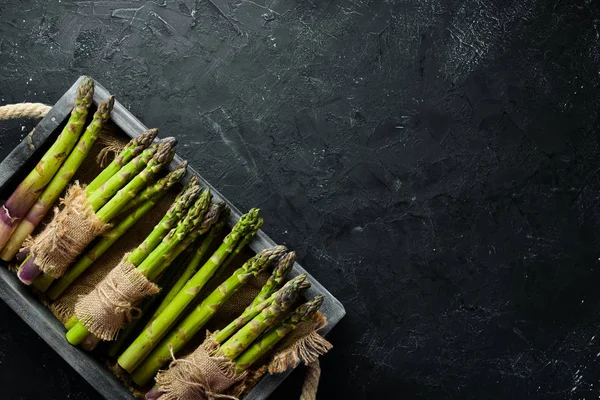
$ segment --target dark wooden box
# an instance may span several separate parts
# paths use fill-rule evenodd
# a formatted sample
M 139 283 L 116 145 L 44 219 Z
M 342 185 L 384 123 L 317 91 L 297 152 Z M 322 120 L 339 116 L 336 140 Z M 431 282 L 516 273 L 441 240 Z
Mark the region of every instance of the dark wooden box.
M 86 380 L 108 400 L 132 400 L 133 396 L 102 363 L 85 352 L 69 344 L 65 338 L 65 328 L 32 292 L 30 288 L 22 284 L 13 273 L 3 266 L 0 270 L 0 297 L 7 304 Z M 61 97 L 50 111 L 27 137 L 0 163 L 0 197 L 7 198 L 15 184 L 20 182 L 58 134 L 58 128 L 68 117 L 72 108 L 77 88 L 83 77 L 80 77 L 68 91 Z M 323 331 L 325 335 L 338 323 L 345 314 L 344 306 L 296 262 L 290 276 L 307 273 L 312 285 L 306 296 L 310 298 L 320 294 L 326 298 L 320 311 L 327 317 L 329 324 Z M 117 100 L 112 113 L 112 120 L 128 137 L 134 137 L 147 128 L 121 104 Z M 288 372 L 283 374 L 267 375 L 245 396 L 244 400 L 253 400 L 266 399 L 287 376 Z M 202 185 L 211 189 L 214 199 L 225 201 L 231 208 L 230 227 L 242 215 L 237 208 L 206 181 L 202 177 L 193 167 L 189 166 L 188 180 L 192 172 L 199 176 Z M 263 231 L 259 231 L 250 246 L 253 251 L 258 252 L 275 244 Z M 94 104 L 98 104 L 109 97 L 110 93 L 99 83 L 95 82 Z M 172 169 L 183 160 L 176 156 L 169 168 Z M 177 136 L 177 132 L 169 132 L 168 135 Z

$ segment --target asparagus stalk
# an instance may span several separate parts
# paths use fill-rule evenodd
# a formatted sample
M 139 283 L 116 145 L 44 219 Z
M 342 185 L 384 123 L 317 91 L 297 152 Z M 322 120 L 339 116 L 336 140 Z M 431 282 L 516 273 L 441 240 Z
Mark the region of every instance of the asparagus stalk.
M 128 199 L 135 195 L 147 181 L 149 177 L 155 174 L 169 162 L 173 154 L 173 147 L 176 142 L 174 139 L 166 139 L 157 145 L 152 157 L 143 171 L 137 175 L 122 189 L 118 191 L 114 197 L 99 210 L 94 207 L 101 202 L 91 203 L 94 210 L 99 220 L 105 223 L 110 222 L 110 219 L 117 215 L 121 207 L 127 204 Z M 31 263 L 24 263 L 19 270 L 17 275 L 22 282 L 29 285 L 38 277 L 41 271 L 34 261 Z M 119 173 L 107 182 L 108 184 L 115 178 L 120 178 L 124 181 L 125 175 Z M 103 201 L 105 197 L 99 196 L 98 200 Z
M 218 219 L 219 215 L 224 204 L 220 202 L 213 205 L 206 214 L 203 221 L 202 220 L 201 226 L 191 232 L 181 241 L 170 255 L 169 257 L 165 258 L 163 262 L 168 266 L 169 265 L 186 249 L 200 236 L 204 234 L 209 230 L 211 225 Z
M 258 230 L 263 226 L 264 221 L 261 217 L 252 227 L 252 231 L 245 235 L 240 241 L 237 245 L 233 252 L 229 255 L 223 264 L 221 271 L 225 270 L 238 255 L 248 244 L 253 238 Z
M 118 362 L 121 367 L 130 372 L 141 362 L 173 325 L 178 317 L 195 297 L 210 278 L 243 237 L 252 230 L 258 219 L 258 209 L 251 209 L 247 214 L 243 215 L 208 261 L 203 266 L 186 284 L 170 303 L 134 341 L 119 358 Z
M 29 210 L 40 194 L 53 177 L 58 169 L 74 147 L 83 129 L 87 116 L 89 107 L 92 103 L 93 95 L 93 79 L 85 78 L 78 88 L 75 100 L 75 104 L 65 127 L 51 147 L 44 155 L 35 167 L 20 184 L 0 209 L 0 249 L 3 249 L 18 223 Z
M 138 268 L 143 274 L 151 280 L 156 278 L 168 264 L 164 264 L 164 260 L 170 258 L 173 252 L 177 250 L 178 245 L 183 241 L 186 235 L 190 234 L 199 226 L 208 210 L 211 199 L 210 189 L 206 189 L 199 197 L 195 204 L 191 207 L 187 214 L 180 224 L 169 232 L 162 241 L 143 261 Z
M 132 375 L 133 381 L 140 385 L 146 384 L 156 373 L 161 366 L 169 360 L 171 352 L 176 353 L 196 334 L 230 297 L 252 277 L 257 275 L 284 254 L 286 249 L 283 245 L 262 251 L 248 261 L 202 301 L 200 305 L 193 310 L 152 352 L 137 368 L 133 366 L 134 371 Z M 119 364 L 123 367 L 122 356 L 119 360 Z
M 222 343 L 226 340 L 256 316 L 264 309 L 271 304 L 274 299 L 274 292 L 279 288 L 281 283 L 291 268 L 295 259 L 295 252 L 290 252 L 280 260 L 278 264 L 274 269 L 273 273 L 254 300 L 244 311 L 241 316 L 237 318 L 224 328 L 215 333 L 215 339 L 218 343 Z M 306 280 L 306 274 L 302 274 L 293 279 L 285 285 L 299 285 Z
M 139 265 L 156 247 L 161 242 L 168 232 L 175 227 L 188 209 L 198 197 L 200 195 L 201 189 L 197 177 L 193 176 L 190 180 L 184 191 L 173 203 L 169 208 L 159 223 L 155 226 L 153 230 L 145 240 L 130 254 L 129 259 L 134 265 Z
M 288 253 L 280 259 L 277 265 L 261 290 L 252 303 L 248 308 L 251 308 L 261 303 L 266 300 L 276 291 L 282 286 L 286 276 L 291 270 L 296 259 L 296 253 L 292 251 Z
M 168 265 L 170 265 L 176 257 L 188 247 L 197 237 L 209 231 L 216 221 L 223 222 L 222 214 L 229 214 L 229 209 L 224 203 L 220 202 L 212 205 L 212 206 L 205 216 L 200 228 L 185 237 L 171 257 L 162 262 Z M 203 244 L 199 247 L 194 256 L 184 271 L 173 285 L 169 285 L 170 289 L 166 296 L 164 296 L 160 304 L 146 324 L 150 324 L 154 319 L 170 302 L 177 294 L 185 284 L 190 277 L 194 274 L 203 256 L 208 249 L 203 240 Z M 142 319 L 137 319 L 128 325 L 128 326 L 115 342 L 110 346 L 109 353 L 109 357 L 116 357 L 119 353 L 125 343 L 133 332 L 136 331 Z
M 292 306 L 299 296 L 301 290 L 311 285 L 307 281 L 303 280 L 299 283 L 292 280 L 289 286 L 277 293 L 269 306 L 264 309 L 250 321 L 242 327 L 230 338 L 220 346 L 219 353 L 233 360 L 240 354 L 256 339 L 267 329 L 272 326 L 281 315 Z
M 155 143 L 144 150 L 141 154 L 134 158 L 98 188 L 91 192 L 86 191 L 86 195 L 89 203 L 94 211 L 98 211 L 103 206 L 124 186 L 128 183 L 131 177 L 137 175 L 140 171 L 144 169 L 147 164 L 154 156 L 157 151 L 159 143 Z
M 126 186 L 121 189 L 103 206 L 96 213 L 97 217 L 101 220 L 106 222 L 110 221 L 119 214 L 120 210 L 128 204 L 136 195 L 140 191 L 148 184 L 149 180 L 171 161 L 174 155 L 174 147 L 177 143 L 174 138 L 167 138 L 160 142 L 157 151 L 152 159 L 148 163 L 146 167 L 129 182 Z
M 143 132 L 139 135 L 131 140 L 122 150 L 116 158 L 107 166 L 101 172 L 86 188 L 86 193 L 88 196 L 92 193 L 120 170 L 123 166 L 136 157 L 144 150 L 152 144 L 158 133 L 158 129 L 154 128 Z
M 97 138 L 105 123 L 109 119 L 114 103 L 114 97 L 111 96 L 109 99 L 99 105 L 95 113 L 92 121 L 88 126 L 71 153 L 59 169 L 50 182 L 18 225 L 3 249 L 1 257 L 4 261 L 10 261 L 18 251 L 24 241 L 34 230 L 52 208 L 53 205 L 68 184 L 75 173 L 83 162 Z
M 162 261 L 170 256 L 170 252 L 174 251 L 180 241 L 200 224 L 208 208 L 211 198 L 210 191 L 207 189 L 198 199 L 189 210 L 185 218 L 174 228 L 169 233 L 163 240 L 137 267 L 142 274 L 150 280 L 155 280 L 165 266 Z M 89 333 L 85 327 L 80 321 L 66 333 L 67 340 L 73 345 L 78 345 L 87 337 Z
M 196 251 L 186 267 L 175 283 L 171 287 L 168 292 L 159 305 L 152 316 L 149 322 L 150 323 L 164 310 L 181 290 L 192 276 L 196 273 L 201 262 L 204 258 L 216 236 L 220 233 L 226 224 L 229 213 L 229 208 L 224 206 L 220 213 L 219 219 L 209 232 L 207 236 L 203 239 L 201 244 Z
M 141 204 L 153 198 L 158 193 L 162 190 L 162 188 L 166 183 L 166 177 L 163 177 L 151 186 L 146 188 L 142 191 L 121 210 L 120 215 L 124 214 L 128 211 L 134 209 Z M 176 168 L 184 168 L 183 174 L 187 173 L 187 161 L 185 161 Z M 193 176 L 188 183 L 195 179 L 197 181 L 197 176 Z
M 315 314 L 323 303 L 324 297 L 319 295 L 312 300 L 299 306 L 296 310 L 283 321 L 274 328 L 264 334 L 259 340 L 255 342 L 249 347 L 235 360 L 236 366 L 236 370 L 239 374 L 247 370 L 258 360 L 269 351 L 282 339 L 289 333 L 295 329 L 300 323 L 307 320 Z
M 153 187 L 155 195 L 138 208 L 129 214 L 121 222 L 105 235 L 59 279 L 56 282 L 50 289 L 47 295 L 50 300 L 55 300 L 98 258 L 107 250 L 124 234 L 136 223 L 153 209 L 155 205 L 167 192 L 170 188 L 183 178 L 186 172 L 187 162 L 183 162 L 174 170 L 156 183 Z M 45 291 L 48 286 L 45 282 L 49 276 L 45 274 L 33 283 L 38 290 Z M 37 285 L 37 283 L 43 276 L 44 280 Z

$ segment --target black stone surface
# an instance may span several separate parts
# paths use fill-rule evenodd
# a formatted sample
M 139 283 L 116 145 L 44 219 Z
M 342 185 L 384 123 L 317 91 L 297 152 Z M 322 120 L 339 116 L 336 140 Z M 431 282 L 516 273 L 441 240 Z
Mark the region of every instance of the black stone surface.
M 178 151 L 241 209 L 259 205 L 267 216 L 264 229 L 272 238 L 297 250 L 303 265 L 345 305 L 348 314 L 330 335 L 336 348 L 322 360 L 323 374 L 319 399 L 392 397 L 438 399 L 561 399 L 598 398 L 600 370 L 600 201 L 599 123 L 600 13 L 597 1 L 530 0 L 280 1 L 9 1 L 0 1 L 0 104 L 30 101 L 53 103 L 81 73 L 94 76 L 146 123 L 181 139 Z M 0 304 L 0 378 L 3 399 L 95 399 L 99 396 L 13 314 Z M 34 126 L 35 120 L 0 123 L 0 156 L 4 156 Z M 273 399 L 296 398 L 303 377 L 299 370 L 274 394 Z

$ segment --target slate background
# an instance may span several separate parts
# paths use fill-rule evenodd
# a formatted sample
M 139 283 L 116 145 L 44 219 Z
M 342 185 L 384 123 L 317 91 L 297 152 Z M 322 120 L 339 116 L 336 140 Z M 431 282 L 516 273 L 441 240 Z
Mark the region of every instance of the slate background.
M 258 205 L 267 216 L 264 230 L 274 239 L 297 250 L 302 264 L 347 306 L 348 315 L 330 335 L 336 348 L 322 360 L 323 374 L 319 399 L 399 398 L 448 399 L 560 399 L 599 398 L 600 367 L 600 243 L 598 87 L 600 83 L 600 11 L 596 1 L 490 0 L 319 1 L 310 0 L 18 1 L 0 0 L 0 105 L 32 100 L 52 104 L 81 73 L 95 76 L 146 124 L 181 139 L 178 151 L 242 210 Z M 0 382 L 6 399 L 99 399 L 98 395 L 12 313 L 0 303 Z M 36 121 L 0 122 L 0 157 L 4 157 Z M 298 372 L 275 393 L 274 399 L 296 398 L 303 376 Z

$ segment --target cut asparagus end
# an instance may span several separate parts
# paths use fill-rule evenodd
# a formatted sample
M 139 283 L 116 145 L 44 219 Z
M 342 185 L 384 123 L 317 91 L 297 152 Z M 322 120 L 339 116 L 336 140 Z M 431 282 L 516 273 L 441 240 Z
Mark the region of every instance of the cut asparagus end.
M 35 259 L 33 256 L 29 256 L 29 257 L 21 266 L 17 274 L 20 281 L 27 285 L 31 285 L 33 282 L 42 272 L 35 263 Z
M 157 400 L 162 396 L 163 392 L 159 390 L 157 386 L 154 386 L 152 389 L 147 392 L 145 396 L 146 400 Z
M 73 345 L 76 346 L 82 343 L 88 336 L 89 332 L 81 322 L 77 322 L 72 328 L 67 331 L 66 336 L 68 342 Z

